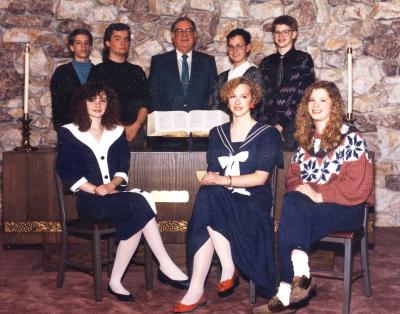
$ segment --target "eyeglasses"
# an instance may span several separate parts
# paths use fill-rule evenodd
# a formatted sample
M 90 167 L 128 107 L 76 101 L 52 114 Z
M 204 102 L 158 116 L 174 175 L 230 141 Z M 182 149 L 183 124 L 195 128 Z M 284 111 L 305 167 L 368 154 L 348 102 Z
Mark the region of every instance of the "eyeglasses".
M 273 32 L 273 35 L 276 36 L 284 35 L 285 36 L 289 35 L 290 33 L 294 31 L 295 30 L 284 30 L 282 31 L 277 31 Z
M 239 50 L 243 50 L 247 45 L 238 44 L 236 45 L 229 45 L 227 46 L 229 51 Z
M 185 33 L 189 35 L 190 34 L 194 33 L 194 29 L 193 28 L 189 28 L 183 29 L 177 28 L 179 29 L 175 29 L 174 32 L 177 34 L 181 35 Z

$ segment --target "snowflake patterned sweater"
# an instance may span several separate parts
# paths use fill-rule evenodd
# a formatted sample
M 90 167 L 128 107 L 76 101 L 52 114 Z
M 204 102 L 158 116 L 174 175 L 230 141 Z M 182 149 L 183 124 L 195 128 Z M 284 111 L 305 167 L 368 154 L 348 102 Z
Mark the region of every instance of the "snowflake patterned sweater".
M 300 147 L 294 155 L 286 176 L 287 191 L 294 191 L 296 187 L 302 184 L 309 184 L 313 189 L 322 194 L 323 202 L 327 202 L 350 206 L 360 204 L 366 202 L 372 205 L 374 204 L 373 173 L 373 165 L 367 149 L 365 140 L 355 128 L 349 125 L 345 124 L 341 127 L 342 141 L 333 151 L 327 152 L 320 148 L 321 137 L 316 134 L 314 140 L 314 152 L 308 152 L 304 149 Z

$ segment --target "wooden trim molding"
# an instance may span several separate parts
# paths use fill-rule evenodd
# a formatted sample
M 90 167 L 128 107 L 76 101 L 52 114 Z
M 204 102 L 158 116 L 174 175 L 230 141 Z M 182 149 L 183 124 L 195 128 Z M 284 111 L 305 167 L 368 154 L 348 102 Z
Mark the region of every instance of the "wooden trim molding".
M 61 226 L 59 221 L 4 221 L 4 232 L 9 233 L 31 233 L 54 232 L 61 232 Z M 172 220 L 162 221 L 158 222 L 160 232 L 186 232 L 188 222 L 185 220 L 178 221 Z

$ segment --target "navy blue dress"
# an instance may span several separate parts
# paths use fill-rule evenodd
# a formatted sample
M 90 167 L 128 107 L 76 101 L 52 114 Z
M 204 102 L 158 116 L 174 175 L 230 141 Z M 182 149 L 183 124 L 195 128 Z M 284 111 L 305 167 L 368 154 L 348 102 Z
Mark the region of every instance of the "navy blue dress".
M 196 251 L 210 238 L 206 227 L 208 226 L 220 233 L 230 242 L 234 263 L 240 270 L 254 282 L 260 294 L 269 298 L 275 295 L 276 290 L 274 261 L 273 238 L 273 223 L 269 213 L 272 203 L 271 187 L 269 179 L 265 185 L 248 188 L 230 188 L 213 185 L 201 187 L 196 197 L 191 219 L 188 226 L 187 241 L 189 263 L 191 267 Z M 280 137 L 279 132 L 274 128 L 259 122 L 250 131 L 243 143 L 232 143 L 230 139 L 230 123 L 214 128 L 210 131 L 209 144 L 207 155 L 208 171 L 218 172 L 222 175 L 241 175 L 253 173 L 257 170 L 271 172 L 279 159 Z
M 95 222 L 110 221 L 116 223 L 116 240 L 126 240 L 143 228 L 155 215 L 150 205 L 144 197 L 138 193 L 122 192 L 127 187 L 130 154 L 123 127 L 119 126 L 112 130 L 105 130 L 99 144 L 89 132 L 81 132 L 75 124 L 67 124 L 60 128 L 57 164 L 57 169 L 63 182 L 76 194 L 76 206 L 80 217 L 84 217 Z M 103 184 L 109 183 L 115 175 L 124 179 L 124 183 L 117 188 L 121 192 L 103 196 L 80 191 L 79 187 L 85 182 L 89 182 L 97 186 Z

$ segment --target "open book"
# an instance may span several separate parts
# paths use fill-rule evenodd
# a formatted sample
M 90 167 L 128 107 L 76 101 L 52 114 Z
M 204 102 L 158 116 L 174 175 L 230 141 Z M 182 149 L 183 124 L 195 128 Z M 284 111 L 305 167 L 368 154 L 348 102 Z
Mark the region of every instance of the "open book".
M 189 112 L 181 111 L 154 111 L 148 116 L 147 123 L 147 136 L 154 136 L 179 137 L 189 137 L 191 132 L 193 137 L 207 137 L 211 128 L 218 126 L 227 122 L 230 120 L 228 115 L 222 111 L 218 110 L 194 110 Z

